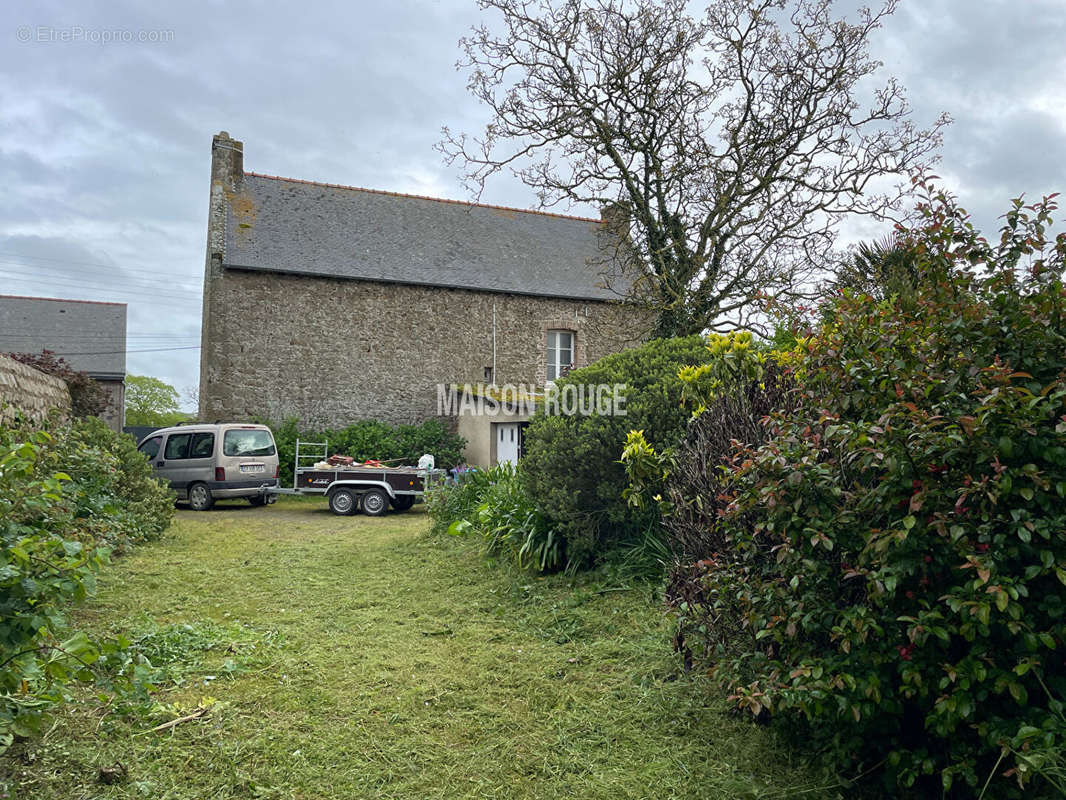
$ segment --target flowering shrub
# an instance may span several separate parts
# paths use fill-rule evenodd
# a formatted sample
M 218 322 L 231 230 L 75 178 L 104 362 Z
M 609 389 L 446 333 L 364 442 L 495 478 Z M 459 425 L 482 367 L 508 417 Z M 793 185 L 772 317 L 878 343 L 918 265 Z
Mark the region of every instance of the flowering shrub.
M 800 340 L 799 387 L 757 441 L 739 441 L 717 461 L 712 493 L 681 491 L 670 495 L 676 503 L 699 507 L 715 547 L 686 563 L 688 594 L 673 594 L 686 645 L 726 683 L 737 706 L 802 728 L 804 738 L 856 771 L 880 770 L 893 794 L 909 787 L 922 796 L 1032 796 L 1063 788 L 1062 754 L 1066 748 L 1066 299 L 1062 283 L 1066 236 L 1047 241 L 1052 201 L 1026 207 L 1016 201 L 997 244 L 982 240 L 950 198 L 927 190 L 924 226 L 907 232 L 923 279 L 907 300 L 846 294 L 833 301 L 809 338 Z M 691 474 L 675 467 L 667 483 L 684 488 Z

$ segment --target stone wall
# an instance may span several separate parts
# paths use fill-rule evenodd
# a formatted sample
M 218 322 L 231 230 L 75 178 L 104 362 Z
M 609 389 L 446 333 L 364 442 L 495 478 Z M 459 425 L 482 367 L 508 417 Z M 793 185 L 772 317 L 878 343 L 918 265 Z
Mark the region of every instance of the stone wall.
M 218 356 L 228 348 L 218 328 L 225 309 L 218 306 L 215 295 L 221 292 L 225 275 L 222 264 L 225 245 L 225 228 L 226 208 L 243 176 L 243 143 L 233 139 L 224 131 L 213 137 L 206 251 L 202 308 L 199 419 L 206 420 L 221 418 L 214 410 L 220 405 L 204 398 L 204 391 L 218 382 Z
M 124 425 L 124 402 L 125 386 L 123 380 L 97 380 L 98 384 L 106 390 L 108 400 L 108 404 L 104 411 L 98 415 L 114 432 L 121 433 Z
M 437 384 L 485 382 L 493 366 L 493 320 L 495 307 L 495 383 L 544 384 L 547 329 L 562 328 L 576 332 L 576 367 L 639 343 L 648 327 L 644 316 L 617 303 L 571 300 L 228 269 L 213 265 L 219 271 L 211 276 L 210 327 L 201 356 L 200 419 L 242 420 L 259 416 L 278 420 L 292 415 L 312 425 L 335 426 L 363 418 L 381 419 L 393 423 L 419 421 L 437 414 Z
M 45 418 L 52 409 L 60 409 L 65 413 L 69 412 L 71 400 L 68 388 L 64 381 L 16 361 L 7 356 L 0 355 L 0 423 L 8 423 L 18 414 L 39 421 Z

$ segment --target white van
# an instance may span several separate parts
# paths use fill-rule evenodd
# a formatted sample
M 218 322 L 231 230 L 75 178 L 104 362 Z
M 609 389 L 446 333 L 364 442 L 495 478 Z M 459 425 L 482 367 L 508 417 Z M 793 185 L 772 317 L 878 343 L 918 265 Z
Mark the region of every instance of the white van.
M 193 510 L 209 510 L 216 499 L 245 498 L 254 506 L 274 502 L 275 496 L 267 493 L 267 489 L 278 485 L 278 456 L 274 439 L 269 427 L 252 424 L 211 424 L 191 423 L 154 431 L 141 441 L 137 448 L 149 459 L 156 477 L 168 480 L 180 500 L 187 500 Z

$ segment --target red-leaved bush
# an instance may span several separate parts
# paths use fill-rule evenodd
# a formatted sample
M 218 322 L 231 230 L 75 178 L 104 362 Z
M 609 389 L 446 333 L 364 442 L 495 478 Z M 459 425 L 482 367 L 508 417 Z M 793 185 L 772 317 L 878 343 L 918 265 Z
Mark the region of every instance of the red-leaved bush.
M 1066 786 L 1066 484 L 1066 297 L 1062 282 L 1066 235 L 1048 241 L 1052 199 L 1028 207 L 1016 200 L 997 243 L 985 242 L 950 198 L 925 185 L 924 224 L 902 233 L 913 246 L 921 278 L 913 293 L 882 299 L 848 292 L 833 300 L 796 350 L 783 357 L 796 387 L 783 409 L 765 419 L 765 437 L 734 442 L 711 495 L 690 490 L 685 469 L 675 470 L 666 483 L 673 504 L 697 504 L 716 549 L 680 563 L 672 594 L 686 646 L 723 681 L 736 705 L 798 729 L 846 772 L 880 774 L 892 794 L 971 797 L 1045 796 Z

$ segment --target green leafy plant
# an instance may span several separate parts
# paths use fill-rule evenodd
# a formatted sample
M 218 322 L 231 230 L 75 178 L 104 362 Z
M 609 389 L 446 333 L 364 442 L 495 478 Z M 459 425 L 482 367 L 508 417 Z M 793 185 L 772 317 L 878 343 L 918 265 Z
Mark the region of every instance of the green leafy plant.
M 424 497 L 426 508 L 433 522 L 433 532 L 437 534 L 449 533 L 454 534 L 465 532 L 468 528 L 453 528 L 452 526 L 465 521 L 469 525 L 475 510 L 481 503 L 491 484 L 491 477 L 488 471 L 474 468 L 460 472 L 453 481 L 433 483 L 427 487 Z
M 160 536 L 173 515 L 173 495 L 150 477 L 150 469 L 130 438 L 114 433 L 95 417 L 53 425 L 49 432 L 22 427 L 0 429 L 0 682 L 0 748 L 6 748 L 16 736 L 34 733 L 46 708 L 66 697 L 66 685 L 74 680 L 92 681 L 103 647 L 67 627 L 66 607 L 94 593 L 96 572 L 116 550 Z
M 63 609 L 68 602 L 84 598 L 93 587 L 95 569 L 107 559 L 107 548 L 97 547 L 63 528 L 71 514 L 70 503 L 63 495 L 63 483 L 70 483 L 70 476 L 61 472 L 39 475 L 43 452 L 52 438 L 40 431 L 16 437 L 9 432 L 0 433 L 0 614 L 4 623 L 0 628 L 0 748 L 6 748 L 16 735 L 28 735 L 36 729 L 42 710 L 63 696 L 59 687 L 67 678 L 70 670 L 89 665 L 82 639 L 59 639 L 64 624 Z
M 663 449 L 679 442 L 692 411 L 682 407 L 683 383 L 677 375 L 683 366 L 704 364 L 711 357 L 701 336 L 654 340 L 641 346 L 605 358 L 589 366 L 574 371 L 555 383 L 561 392 L 568 386 L 625 384 L 625 415 L 571 415 L 537 412 L 527 430 L 520 476 L 526 492 L 563 538 L 570 568 L 593 564 L 613 548 L 639 543 L 648 531 L 654 531 L 659 509 L 630 505 L 622 495 L 628 484 L 624 466 L 619 462 L 629 430 L 640 429 L 652 445 Z
M 431 492 L 428 506 L 437 530 L 444 529 L 450 534 L 458 536 L 475 535 L 482 537 L 486 554 L 510 558 L 521 568 L 545 572 L 557 571 L 565 564 L 565 541 L 554 528 L 550 520 L 540 512 L 525 490 L 520 478 L 520 470 L 512 464 L 501 464 L 489 470 L 467 473 L 457 484 L 440 486 Z
M 755 446 L 766 440 L 767 430 L 763 422 L 772 412 L 790 407 L 791 378 L 779 363 L 779 353 L 767 358 L 752 359 L 726 383 L 708 381 L 706 376 L 697 371 L 682 371 L 682 377 L 689 384 L 686 389 L 699 410 L 688 426 L 684 437 L 677 447 L 660 452 L 647 443 L 641 431 L 631 431 L 622 457 L 630 482 L 624 496 L 634 505 L 657 504 L 663 514 L 664 545 L 672 556 L 670 581 L 689 579 L 688 563 L 725 548 L 725 543 L 717 534 L 718 505 L 713 500 L 723 492 L 731 474 L 738 445 Z
M 155 478 L 149 463 L 138 450 L 133 437 L 114 433 L 100 418 L 88 417 L 53 429 L 50 444 L 42 454 L 44 468 L 65 470 L 72 480 L 65 488 L 67 497 L 73 502 L 73 515 L 87 535 L 119 552 L 136 544 L 157 539 L 171 523 L 174 513 L 174 494 L 166 483 Z
M 1066 746 L 1063 700 L 1066 696 L 1066 502 L 1066 295 L 1062 283 L 1066 236 L 1048 240 L 1053 200 L 1027 206 L 1016 200 L 995 245 L 982 239 L 950 197 L 922 183 L 924 225 L 904 233 L 913 245 L 921 282 L 907 299 L 846 293 L 834 300 L 788 362 L 799 387 L 769 421 L 764 435 L 709 454 L 718 473 L 706 491 L 675 493 L 672 500 L 703 508 L 709 549 L 686 563 L 688 579 L 670 590 L 687 646 L 726 684 L 735 705 L 791 727 L 846 768 L 879 770 L 894 794 L 1018 797 L 1062 787 L 1061 754 Z M 676 468 L 669 482 L 688 480 Z
M 541 572 L 556 571 L 564 565 L 565 541 L 558 533 L 549 519 L 541 513 L 522 485 L 518 469 L 512 464 L 502 464 L 492 469 L 489 476 L 491 484 L 477 510 L 477 523 L 474 527 L 484 536 L 486 549 L 491 554 L 511 554 L 520 568 L 531 568 Z

